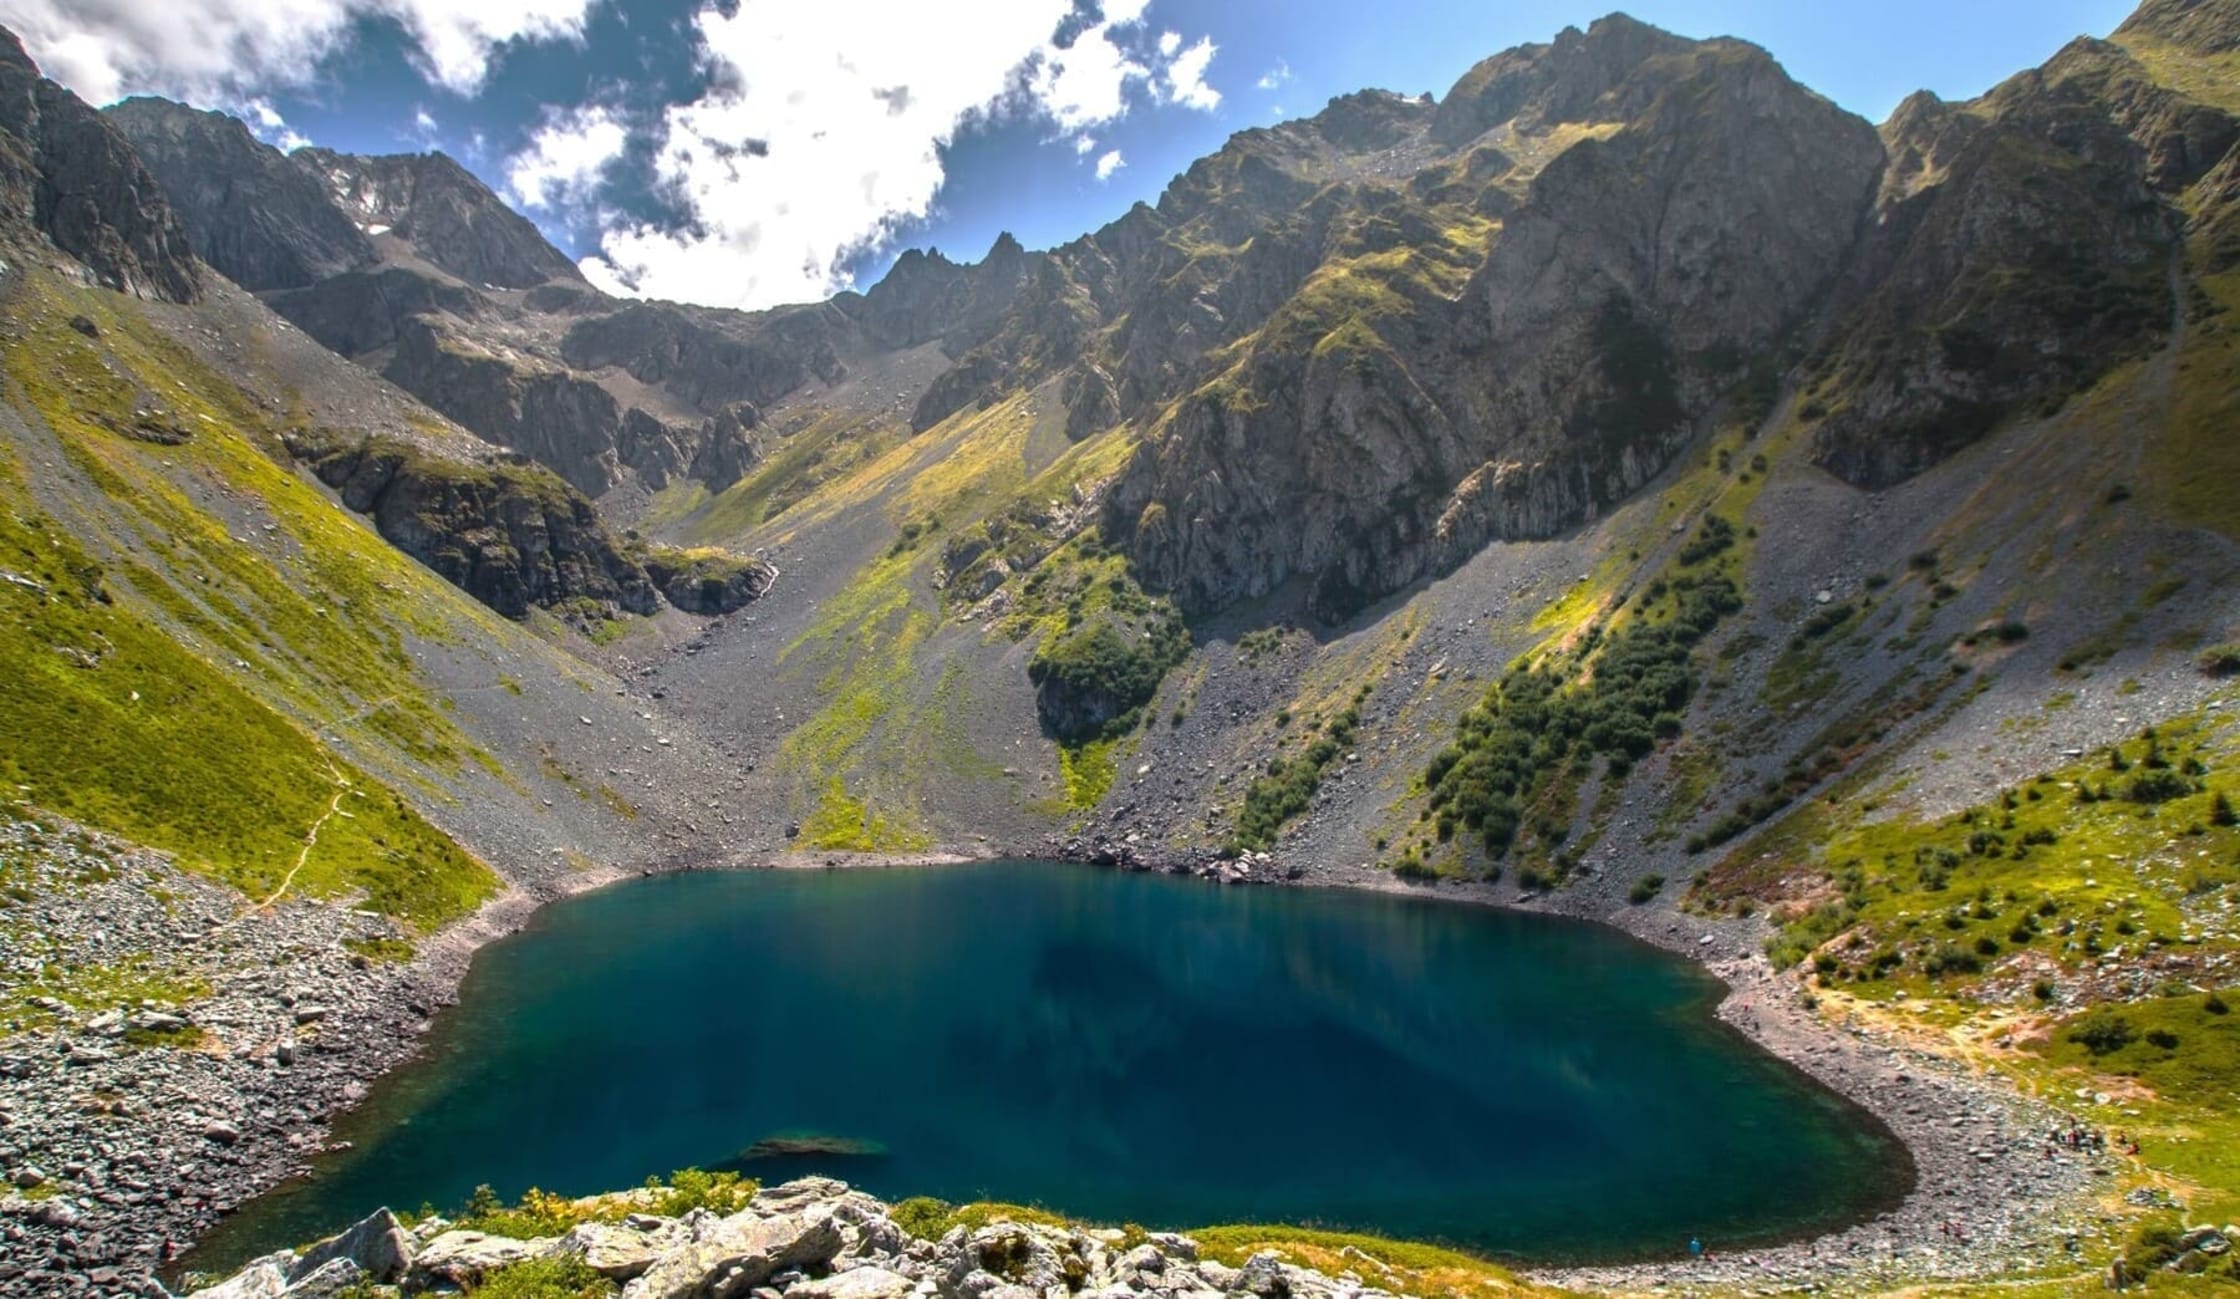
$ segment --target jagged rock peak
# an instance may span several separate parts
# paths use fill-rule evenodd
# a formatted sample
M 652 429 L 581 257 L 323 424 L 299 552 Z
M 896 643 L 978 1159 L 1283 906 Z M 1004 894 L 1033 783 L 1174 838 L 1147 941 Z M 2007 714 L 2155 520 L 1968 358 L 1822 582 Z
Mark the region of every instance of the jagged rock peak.
M 200 297 L 200 273 L 186 233 L 158 183 L 136 155 L 131 145 L 104 117 L 62 86 L 45 78 L 13 32 L 0 27 L 0 199 L 9 213 L 29 213 L 36 228 L 105 284 L 130 294 L 180 302 Z
M 1595 21 L 1584 33 L 1572 26 L 1559 33 L 1552 44 L 1526 44 L 1485 59 L 1465 73 L 1440 102 L 1432 132 L 1435 139 L 1449 146 L 1461 144 L 1500 124 L 1523 117 L 1530 126 L 1582 120 L 1595 104 L 1651 58 L 1707 47 L 1755 49 L 1731 40 L 1699 42 L 1671 34 L 1618 12 Z
M 373 263 L 378 257 L 369 236 L 334 204 L 318 179 L 273 147 L 256 139 L 240 119 L 159 98 L 138 96 L 106 109 L 106 117 L 128 138 L 180 214 L 198 257 L 252 292 L 298 288 Z
M 327 187 L 341 213 L 369 229 L 379 227 L 410 244 L 421 259 L 469 283 L 500 288 L 532 288 L 552 280 L 582 280 L 573 262 L 469 171 L 443 152 L 369 156 L 343 154 L 320 148 L 303 148 L 288 157 Z
M 2146 0 L 2117 30 L 2116 37 L 2147 36 L 2161 39 L 2204 53 L 2220 53 L 2240 49 L 2240 0 Z

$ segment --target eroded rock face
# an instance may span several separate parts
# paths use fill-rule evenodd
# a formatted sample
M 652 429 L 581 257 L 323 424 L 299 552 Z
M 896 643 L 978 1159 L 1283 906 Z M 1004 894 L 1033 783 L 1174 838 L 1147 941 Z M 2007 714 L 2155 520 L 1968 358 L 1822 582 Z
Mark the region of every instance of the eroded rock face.
M 1853 306 L 1818 363 L 1827 411 L 1815 431 L 1815 458 L 1834 473 L 1861 486 L 1882 487 L 1909 477 L 1977 438 L 2003 418 L 2061 398 L 2166 336 L 2174 307 L 2168 280 L 2181 220 L 2165 191 L 2194 181 L 2238 137 L 2227 115 L 2153 88 L 2128 54 L 2105 42 L 2079 40 L 2042 68 L 2011 79 L 1974 105 L 1948 105 L 1924 94 L 1907 99 L 1883 131 L 1890 158 L 1851 278 Z
M 325 346 L 345 356 L 356 357 L 395 346 L 416 317 L 439 316 L 467 322 L 487 320 L 495 314 L 491 302 L 478 291 L 408 267 L 386 266 L 339 273 L 302 288 L 272 293 L 267 298 L 267 305 Z
M 1467 143 L 1456 123 L 1488 123 L 1489 139 L 1554 129 L 1589 132 L 1533 176 L 1483 261 L 1451 298 L 1435 279 L 1386 278 L 1366 303 L 1336 293 L 1327 264 L 1252 342 L 1232 374 L 1181 401 L 1169 425 L 1140 448 L 1113 488 L 1107 521 L 1152 581 L 1201 611 L 1269 593 L 1297 577 L 1312 580 L 1315 603 L 1333 617 L 1461 559 L 1489 540 L 1551 535 L 1640 488 L 1694 433 L 1694 422 L 1741 373 L 1741 363 L 1793 328 L 1842 268 L 1882 159 L 1872 128 L 1791 82 L 1761 50 L 1732 41 L 1688 42 L 1615 18 L 1542 49 L 1508 53 L 1469 75 L 1430 128 L 1435 138 Z M 1452 209 L 1383 195 L 1372 208 L 1333 215 L 1333 226 L 1354 228 L 1363 256 L 1428 244 Z M 1473 165 L 1467 155 L 1416 188 L 1436 191 Z M 1311 324 L 1288 330 L 1286 318 L 1320 296 Z
M 512 618 L 525 617 L 530 608 L 588 599 L 642 615 L 659 609 L 657 592 L 645 572 L 608 534 L 587 500 L 541 468 L 524 464 L 470 465 L 436 459 L 401 444 L 370 440 L 350 447 L 300 449 L 319 478 L 339 491 L 347 507 L 371 517 L 381 536 L 499 613 Z
M 300 288 L 371 264 L 376 258 L 372 242 L 359 226 L 334 206 L 317 176 L 255 139 L 240 120 L 158 98 L 132 98 L 106 109 L 108 119 L 126 136 L 179 212 L 196 254 L 213 268 L 251 291 Z
M 186 232 L 156 180 L 138 158 L 129 142 L 101 115 L 63 87 L 43 77 L 12 32 L 0 28 L 0 200 L 12 214 L 28 214 L 35 227 L 106 285 L 134 295 L 187 303 L 200 297 L 200 273 Z
M 656 546 L 645 553 L 644 566 L 651 580 L 674 607 L 689 613 L 710 616 L 732 613 L 767 594 L 777 579 L 777 570 L 764 560 L 708 550 L 681 550 Z
M 574 263 L 550 245 L 530 221 L 511 210 L 477 179 L 444 153 L 374 156 L 349 155 L 305 147 L 287 158 L 333 195 L 335 208 L 364 228 L 378 227 L 411 245 L 420 258 L 471 285 L 498 288 L 531 288 L 555 279 L 581 282 Z

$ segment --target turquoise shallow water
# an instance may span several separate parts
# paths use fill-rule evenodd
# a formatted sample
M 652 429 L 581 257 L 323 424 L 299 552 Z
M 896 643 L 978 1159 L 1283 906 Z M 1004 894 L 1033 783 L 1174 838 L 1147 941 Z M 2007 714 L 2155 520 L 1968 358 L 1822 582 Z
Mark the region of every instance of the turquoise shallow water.
M 1911 1182 L 1911 1163 L 1885 1129 L 1713 1019 L 1718 984 L 1692 965 L 1599 927 L 1477 908 L 1347 892 L 1232 888 L 1054 864 L 1012 862 L 936 869 L 687 874 L 636 881 L 546 908 L 528 930 L 483 950 L 422 1059 L 384 1079 L 338 1132 L 356 1145 L 237 1215 L 188 1264 L 210 1267 L 319 1235 L 380 1205 L 456 1207 L 482 1182 L 511 1197 L 532 1185 L 573 1194 L 623 1187 L 677 1167 L 722 1165 L 765 1137 L 806 1132 L 875 1144 L 883 1153 L 752 1160 L 740 1166 L 767 1182 L 816 1170 L 882 1194 L 1032 1202 L 1094 1220 L 1173 1228 L 1233 1221 L 1303 1222 L 1455 1244 L 1551 1262 L 1677 1253 L 1693 1234 L 1720 1248 L 1835 1225 L 1892 1204 Z

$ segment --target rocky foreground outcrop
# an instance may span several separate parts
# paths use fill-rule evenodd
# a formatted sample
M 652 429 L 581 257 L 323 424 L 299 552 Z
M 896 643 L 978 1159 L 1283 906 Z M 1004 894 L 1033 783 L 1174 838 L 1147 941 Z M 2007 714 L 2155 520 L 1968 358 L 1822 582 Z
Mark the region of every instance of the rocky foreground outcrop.
M 585 1221 L 560 1235 L 524 1240 L 459 1229 L 437 1218 L 406 1231 L 385 1208 L 327 1242 L 258 1259 L 224 1283 L 193 1292 L 193 1299 L 270 1299 L 334 1295 L 354 1286 L 381 1286 L 383 1294 L 454 1293 L 486 1286 L 509 1269 L 571 1260 L 587 1285 L 604 1278 L 626 1299 L 725 1299 L 748 1295 L 794 1299 L 963 1299 L 1040 1299 L 1052 1295 L 1361 1297 L 1384 1294 L 1351 1275 L 1333 1278 L 1259 1253 L 1238 1269 L 1201 1257 L 1196 1242 L 1176 1234 L 1084 1229 L 998 1219 L 977 1227 L 951 1226 L 935 1240 L 914 1236 L 896 1221 L 892 1207 L 832 1179 L 808 1178 L 761 1191 L 739 1212 L 721 1216 L 700 1207 L 675 1218 L 627 1210 L 627 1197 L 613 1197 L 604 1220 Z

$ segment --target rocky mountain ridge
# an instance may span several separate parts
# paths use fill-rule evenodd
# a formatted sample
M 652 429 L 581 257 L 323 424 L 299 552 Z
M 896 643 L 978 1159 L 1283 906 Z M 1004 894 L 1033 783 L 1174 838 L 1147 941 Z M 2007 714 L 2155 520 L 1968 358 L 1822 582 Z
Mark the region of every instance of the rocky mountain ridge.
M 1880 133 L 1795 83 L 1762 51 L 1735 40 L 1690 41 L 1617 15 L 1481 62 L 1435 104 L 1366 91 L 1307 119 L 1245 132 L 1109 227 L 1044 254 L 1003 241 L 970 267 L 913 252 L 867 294 L 757 314 L 602 301 L 522 224 L 506 258 L 398 255 L 274 297 L 281 312 L 494 442 L 526 452 L 596 499 L 632 481 L 653 494 L 686 481 L 720 494 L 777 448 L 762 419 L 773 408 L 816 410 L 849 377 L 930 342 L 953 362 L 907 396 L 914 433 L 1047 379 L 1057 383 L 1072 438 L 1125 426 L 1142 444 L 1103 492 L 1102 535 L 1125 548 L 1148 584 L 1202 614 L 1301 583 L 1330 618 L 1456 565 L 1490 541 L 1547 537 L 1610 508 L 1662 470 L 1724 400 L 1751 403 L 1800 360 L 1814 377 L 1815 459 L 1850 482 L 1884 487 L 1934 464 L 2011 412 L 2058 400 L 2165 336 L 2182 196 L 2233 143 L 2226 110 L 2154 81 L 2120 45 L 2085 39 L 1968 107 L 1910 99 Z M 252 170 L 336 178 L 325 210 L 388 220 L 429 248 L 466 248 L 505 208 L 444 158 L 368 160 L 266 150 Z M 162 173 L 240 168 L 239 136 L 173 105 L 137 100 L 112 112 Z M 441 175 L 452 225 L 400 212 L 397 176 Z M 215 199 L 184 204 L 190 230 L 224 229 Z M 269 260 L 288 261 L 295 232 L 275 227 Z M 191 157 L 178 139 L 228 134 Z

